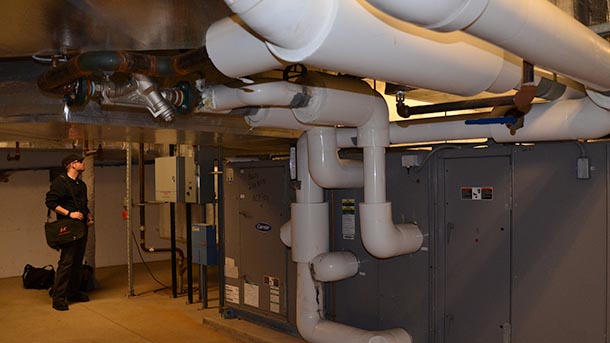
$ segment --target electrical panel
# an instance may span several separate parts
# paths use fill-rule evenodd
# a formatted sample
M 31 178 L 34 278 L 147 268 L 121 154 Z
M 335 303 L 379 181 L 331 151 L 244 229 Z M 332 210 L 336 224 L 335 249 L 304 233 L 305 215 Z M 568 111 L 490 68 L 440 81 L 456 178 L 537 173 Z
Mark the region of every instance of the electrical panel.
M 161 157 L 155 158 L 155 197 L 156 201 L 178 203 L 197 203 L 197 183 L 195 162 L 193 157 L 173 156 Z
M 194 223 L 192 226 L 192 240 L 193 262 L 204 265 L 217 265 L 218 258 L 218 254 L 216 232 L 216 226 L 202 223 Z

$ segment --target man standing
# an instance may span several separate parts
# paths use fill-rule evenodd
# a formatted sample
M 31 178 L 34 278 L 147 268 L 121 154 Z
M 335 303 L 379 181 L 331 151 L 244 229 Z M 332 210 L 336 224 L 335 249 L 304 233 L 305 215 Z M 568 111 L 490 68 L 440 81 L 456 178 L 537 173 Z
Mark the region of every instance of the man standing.
M 62 165 L 65 169 L 66 173 L 57 177 L 52 181 L 50 189 L 46 196 L 46 206 L 57 214 L 58 219 L 67 217 L 85 222 L 89 226 L 93 225 L 93 219 L 87 205 L 87 188 L 85 183 L 78 178 L 85 169 L 82 157 L 71 153 L 62 160 Z M 68 302 L 85 302 L 90 300 L 87 295 L 80 292 L 82 275 L 82 264 L 87 242 L 87 234 L 84 237 L 62 248 L 53 286 L 50 293 L 53 299 L 53 308 L 59 311 L 68 310 Z

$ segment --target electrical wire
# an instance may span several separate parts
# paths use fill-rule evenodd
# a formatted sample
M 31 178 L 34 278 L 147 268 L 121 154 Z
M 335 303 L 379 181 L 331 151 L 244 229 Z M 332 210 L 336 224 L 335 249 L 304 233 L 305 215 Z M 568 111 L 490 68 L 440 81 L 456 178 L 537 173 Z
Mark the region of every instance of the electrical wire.
M 148 265 L 145 261 L 141 252 L 140 248 L 138 246 L 137 252 L 138 250 L 138 256 L 139 254 L 141 260 L 149 274 L 152 278 L 154 280 L 162 286 L 164 287 L 161 289 L 166 289 L 171 288 L 157 279 L 154 275 L 150 269 Z M 131 234 L 133 237 L 134 241 L 137 241 L 136 237 L 133 231 L 134 230 L 131 230 Z
M 447 149 L 461 149 L 461 146 L 455 145 L 440 145 L 442 146 L 435 147 L 422 161 L 418 167 L 416 167 L 415 172 L 420 172 L 431 157 L 437 153 L 439 151 Z

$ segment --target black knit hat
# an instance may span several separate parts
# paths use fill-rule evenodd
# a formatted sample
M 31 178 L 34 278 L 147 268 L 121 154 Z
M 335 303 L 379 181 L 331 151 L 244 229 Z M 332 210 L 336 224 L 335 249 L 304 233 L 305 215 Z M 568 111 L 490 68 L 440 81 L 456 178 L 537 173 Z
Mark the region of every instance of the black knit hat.
M 75 154 L 71 154 L 63 158 L 62 162 L 62 166 L 65 168 L 70 164 L 73 162 L 77 161 L 82 162 L 82 160 L 85 158 L 83 157 Z

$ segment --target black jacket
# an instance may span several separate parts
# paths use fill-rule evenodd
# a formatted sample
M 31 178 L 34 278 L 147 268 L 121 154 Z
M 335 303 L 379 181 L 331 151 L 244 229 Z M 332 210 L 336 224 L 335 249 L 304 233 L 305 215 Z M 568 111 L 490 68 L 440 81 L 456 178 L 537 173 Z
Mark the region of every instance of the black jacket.
M 78 179 L 74 180 L 67 176 L 67 174 L 62 174 L 54 179 L 51 184 L 50 190 L 46 193 L 46 205 L 52 212 L 58 205 L 72 212 L 78 211 L 83 213 L 85 219 L 89 213 L 87 197 L 87 186 L 82 180 Z M 65 218 L 63 215 L 57 214 L 58 219 Z M 70 191 L 71 188 L 72 194 Z M 74 198 L 72 195 L 73 192 Z

